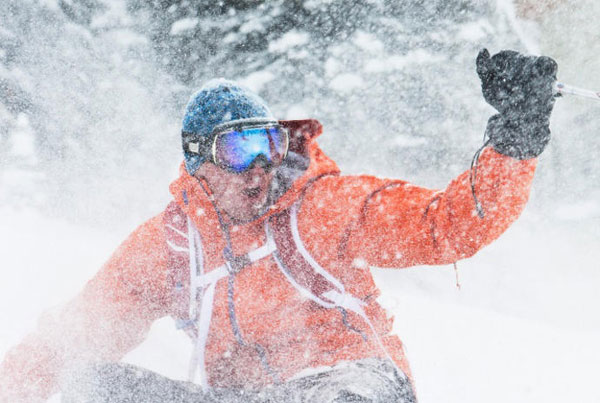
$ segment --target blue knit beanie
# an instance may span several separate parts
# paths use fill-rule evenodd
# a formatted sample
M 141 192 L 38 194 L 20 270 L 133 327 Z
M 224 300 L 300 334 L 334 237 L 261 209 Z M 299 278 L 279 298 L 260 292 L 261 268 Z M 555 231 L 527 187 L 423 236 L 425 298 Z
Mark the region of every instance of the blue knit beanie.
M 208 82 L 190 98 L 185 110 L 182 127 L 182 132 L 193 133 L 203 136 L 207 136 L 211 134 L 215 126 L 231 121 L 250 118 L 274 118 L 265 101 L 248 89 L 232 81 L 223 79 L 216 79 Z M 193 175 L 206 158 L 203 156 L 189 153 L 184 148 L 185 165 L 189 174 Z

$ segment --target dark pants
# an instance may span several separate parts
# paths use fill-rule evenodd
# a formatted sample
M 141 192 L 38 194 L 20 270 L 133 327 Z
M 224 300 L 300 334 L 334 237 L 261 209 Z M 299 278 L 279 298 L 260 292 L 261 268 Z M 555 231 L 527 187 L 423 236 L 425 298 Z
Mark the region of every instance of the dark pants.
M 130 365 L 117 363 L 90 366 L 72 376 L 69 383 L 63 391 L 63 403 L 252 403 L 339 403 L 343 402 L 404 403 L 416 403 L 411 384 L 399 375 L 395 367 L 385 360 L 367 359 L 358 361 L 341 363 L 324 371 L 290 380 L 282 384 L 268 387 L 258 391 L 252 391 L 236 389 L 214 389 L 207 393 L 203 393 L 198 385 L 187 382 L 175 381 L 147 370 Z

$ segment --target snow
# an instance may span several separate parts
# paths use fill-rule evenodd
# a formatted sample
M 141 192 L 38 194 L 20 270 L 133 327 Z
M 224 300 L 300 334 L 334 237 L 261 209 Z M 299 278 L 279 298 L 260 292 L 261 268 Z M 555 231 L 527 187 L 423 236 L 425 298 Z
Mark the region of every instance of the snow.
M 8 30 L 3 27 L 0 27 L 0 35 L 1 35 L 5 38 L 9 39 L 10 38 L 14 38 L 15 36 L 12 32 Z
M 363 31 L 358 31 L 355 35 L 353 42 L 360 48 L 365 51 L 376 54 L 380 53 L 384 51 L 384 44 L 373 35 Z
M 459 38 L 470 41 L 476 41 L 481 40 L 485 36 L 487 32 L 493 31 L 493 29 L 490 25 L 488 21 L 482 19 L 468 24 L 463 25 L 458 34 Z
M 288 108 L 284 115 L 286 119 L 301 119 L 304 117 L 309 115 L 308 111 L 306 109 L 303 105 L 299 104 L 295 104 L 288 107 Z
M 394 143 L 402 147 L 413 147 L 425 145 L 427 143 L 427 139 L 425 138 L 420 137 L 416 137 L 401 135 L 402 134 L 395 136 Z
M 259 19 L 251 19 L 242 25 L 241 24 L 239 31 L 240 33 L 245 34 L 255 31 L 264 31 L 265 27 Z
M 238 80 L 240 83 L 253 91 L 257 93 L 261 92 L 264 88 L 270 82 L 276 78 L 274 74 L 268 71 L 258 71 L 260 72 L 255 72 L 242 79 Z
M 126 48 L 147 45 L 149 40 L 145 37 L 129 29 L 115 29 L 108 34 L 109 37 L 114 40 L 114 42 L 119 44 Z
M 525 46 L 528 52 L 532 54 L 540 54 L 540 48 L 537 42 L 527 30 L 525 25 L 522 24 L 517 17 L 513 1 L 503 0 L 497 0 L 498 9 L 503 11 L 508 18 L 508 20 L 514 32 L 518 35 L 520 40 Z
M 339 72 L 342 67 L 342 66 L 338 59 L 334 57 L 329 57 L 326 61 L 324 67 L 326 76 L 330 77 L 335 75 Z
M 4 352 L 11 345 L 16 343 L 27 333 L 33 330 L 40 314 L 49 308 L 72 298 L 93 275 L 120 241 L 118 237 L 126 234 L 120 233 L 115 240 L 115 235 L 108 232 L 98 231 L 85 226 L 74 225 L 63 220 L 49 218 L 32 209 L 8 209 L 3 206 L 0 210 L 0 220 L 3 224 L 0 228 L 0 245 L 2 245 L 2 259 L 0 309 L 0 323 L 9 324 L 0 328 L 0 349 Z
M 199 23 L 199 18 L 184 18 L 175 22 L 172 26 L 170 32 L 171 35 L 181 35 L 186 31 L 194 29 Z
M 592 219 L 600 217 L 600 203 L 596 200 L 586 200 L 568 205 L 558 206 L 555 212 L 556 217 L 563 220 L 581 220 Z
M 59 10 L 59 4 L 58 0 L 40 0 L 40 4 L 43 6 L 55 11 Z
M 223 42 L 226 43 L 232 43 L 239 39 L 239 34 L 233 32 L 228 34 L 223 38 Z
M 148 23 L 134 18 L 122 1 L 101 0 L 106 9 L 85 26 L 66 21 L 56 0 L 22 3 L 52 15 L 52 19 L 25 26 L 40 42 L 24 41 L 22 52 L 8 65 L 10 39 L 20 38 L 18 14 L 10 24 L 0 24 L 0 67 L 3 83 L 14 83 L 30 97 L 35 110 L 0 99 L 0 338 L 0 357 L 34 328 L 39 314 L 72 298 L 96 272 L 125 237 L 144 220 L 159 212 L 170 199 L 168 184 L 176 175 L 180 159 L 179 126 L 184 102 L 208 77 L 196 77 L 184 85 L 159 67 L 148 32 L 138 32 L 135 25 Z M 596 384 L 600 331 L 600 248 L 600 197 L 597 164 L 596 110 L 589 112 L 567 98 L 558 102 L 553 118 L 553 141 L 540 160 L 530 202 L 524 214 L 501 238 L 470 259 L 458 262 L 459 291 L 453 267 L 418 267 L 400 270 L 371 269 L 382 292 L 380 301 L 395 317 L 395 331 L 405 344 L 421 402 L 599 402 L 600 394 Z M 334 43 L 323 55 L 323 76 L 311 82 L 320 86 L 302 88 L 278 105 L 277 115 L 288 118 L 317 117 L 325 123 L 326 132 L 320 139 L 346 172 L 366 172 L 412 180 L 454 147 L 463 150 L 461 157 L 418 184 L 445 184 L 468 166 L 491 110 L 481 102 L 479 92 L 466 90 L 479 86 L 470 58 L 468 68 L 455 61 L 476 47 L 485 46 L 495 36 L 495 46 L 515 46 L 506 33 L 514 31 L 528 50 L 550 52 L 559 59 L 560 76 L 573 85 L 600 87 L 593 56 L 595 25 L 584 23 L 600 12 L 597 1 L 566 2 L 535 29 L 544 29 L 539 38 L 517 17 L 510 1 L 500 0 L 492 2 L 509 18 L 484 18 L 456 25 L 455 31 L 424 32 L 424 38 L 453 45 L 460 55 L 444 53 L 409 36 L 408 50 L 395 48 L 365 28 Z M 177 379 L 186 379 L 191 344 L 167 317 L 155 322 L 145 342 L 126 356 L 125 360 Z M 266 68 L 231 70 L 243 84 L 276 100 L 279 82 L 289 80 L 277 67 L 311 58 L 309 33 L 297 27 L 265 46 L 277 60 Z M 184 38 L 198 27 L 199 17 L 178 18 L 180 11 L 174 4 L 167 12 L 175 19 L 163 33 Z M 265 30 L 261 19 L 251 19 L 224 38 L 227 43 L 238 43 L 242 34 Z M 453 107 L 442 120 L 434 120 L 437 109 L 425 109 L 438 101 Z M 381 114 L 392 116 L 388 121 L 349 119 L 379 112 L 383 103 L 387 107 Z M 422 81 L 401 82 L 413 73 L 427 72 Z M 407 159 L 403 149 L 415 149 L 422 160 Z M 330 0 L 310 2 L 314 11 L 334 2 Z M 437 137 L 417 136 L 431 124 Z M 414 104 L 431 90 L 427 104 Z M 33 136 L 36 131 L 44 132 L 43 143 Z M 444 143 L 438 155 L 429 149 Z M 368 262 L 356 260 L 353 265 L 363 268 Z M 305 68 L 305 76 L 322 74 Z M 331 89 L 334 95 L 322 96 L 323 89 Z M 41 159 L 38 147 L 50 153 Z M 453 83 L 449 93 L 439 90 Z M 463 130 L 466 120 L 471 130 Z
M 330 88 L 342 93 L 346 92 L 350 92 L 359 89 L 364 86 L 364 81 L 361 76 L 351 73 L 346 73 L 338 75 L 331 80 L 329 84 Z
M 296 30 L 293 30 L 286 33 L 279 39 L 270 43 L 269 46 L 269 52 L 283 52 L 289 49 L 294 47 L 298 47 L 305 44 L 309 41 L 309 37 L 307 33 Z
M 421 401 L 436 402 L 447 401 L 524 402 L 556 402 L 567 401 L 592 402 L 600 400 L 600 393 L 594 386 L 596 369 L 600 353 L 596 346 L 600 331 L 584 332 L 567 330 L 528 320 L 470 307 L 443 304 L 424 297 L 405 300 L 419 306 L 419 310 L 406 310 L 401 321 L 396 326 L 398 330 L 403 329 L 410 357 L 416 356 L 423 357 L 412 365 Z M 411 331 L 401 324 L 402 320 L 411 324 Z
M 308 0 L 305 4 L 306 7 L 309 8 L 318 8 L 325 4 L 334 2 L 336 0 Z
M 406 53 L 408 54 L 400 56 L 398 55 L 392 55 L 382 58 L 374 58 L 367 61 L 364 67 L 365 72 L 372 73 L 377 73 L 396 70 L 400 70 L 410 65 L 415 64 L 441 63 L 444 61 L 443 57 L 435 55 L 423 49 L 417 49 Z
M 11 153 L 20 158 L 26 158 L 35 162 L 34 135 L 30 126 L 29 118 L 24 114 L 22 113 L 18 115 L 15 129 L 15 135 L 11 137 L 12 142 Z
M 124 2 L 116 0 L 100 0 L 104 11 L 94 16 L 90 24 L 91 27 L 95 29 L 107 29 L 113 27 L 122 27 L 131 25 L 133 21 L 130 15 L 127 11 L 127 4 Z

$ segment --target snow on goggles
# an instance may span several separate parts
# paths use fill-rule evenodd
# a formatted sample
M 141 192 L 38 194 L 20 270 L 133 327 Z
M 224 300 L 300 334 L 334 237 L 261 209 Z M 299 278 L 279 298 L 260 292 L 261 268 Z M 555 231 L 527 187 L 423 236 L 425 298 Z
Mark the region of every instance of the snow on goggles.
M 231 172 L 240 173 L 249 169 L 257 161 L 261 161 L 265 169 L 280 166 L 287 154 L 289 143 L 289 135 L 287 129 L 279 125 L 277 121 L 260 119 L 245 119 L 223 124 L 215 127 L 213 134 L 202 140 L 196 136 L 192 136 L 188 133 L 184 133 L 184 144 L 186 144 L 186 135 L 197 141 L 188 141 L 186 149 L 190 152 L 210 158 L 216 165 Z

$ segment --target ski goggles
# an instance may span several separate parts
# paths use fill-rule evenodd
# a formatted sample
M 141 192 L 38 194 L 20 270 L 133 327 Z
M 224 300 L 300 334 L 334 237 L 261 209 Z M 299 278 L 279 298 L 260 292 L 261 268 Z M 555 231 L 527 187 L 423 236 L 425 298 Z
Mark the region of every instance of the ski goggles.
M 277 121 L 261 119 L 245 119 L 217 125 L 210 136 L 200 136 L 190 133 L 183 133 L 184 149 L 190 153 L 202 155 L 220 167 L 234 173 L 241 173 L 251 168 L 256 162 L 260 162 L 265 170 L 269 170 L 282 164 L 287 154 L 289 145 L 289 135 L 287 129 L 279 125 Z

